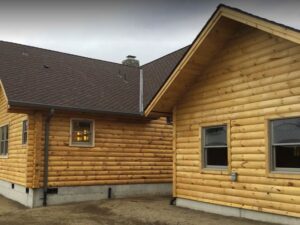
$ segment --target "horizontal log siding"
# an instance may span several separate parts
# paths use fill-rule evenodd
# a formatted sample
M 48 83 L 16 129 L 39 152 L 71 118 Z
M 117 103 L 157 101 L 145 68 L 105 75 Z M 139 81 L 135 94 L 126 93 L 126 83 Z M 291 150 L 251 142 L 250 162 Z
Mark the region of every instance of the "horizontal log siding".
M 285 117 L 291 115 L 295 116 L 300 115 L 300 46 L 257 30 L 249 28 L 234 37 L 216 57 L 204 73 L 199 75 L 197 82 L 180 100 L 176 107 L 176 180 L 175 194 L 178 197 L 219 204 L 300 217 L 300 180 L 294 179 L 271 178 L 267 176 L 266 161 L 267 157 L 266 150 L 265 119 L 271 116 Z M 231 182 L 228 174 L 221 174 L 200 172 L 199 143 L 199 126 L 202 124 L 223 122 L 230 121 L 231 170 L 239 172 L 238 182 Z
M 64 113 L 55 113 L 50 123 L 49 158 L 49 186 L 55 187 L 60 186 L 86 185 L 109 184 L 159 183 L 171 182 L 172 178 L 172 127 L 166 124 L 166 119 L 148 120 L 102 116 L 94 116 Z M 95 147 L 74 147 L 69 146 L 70 131 L 70 118 L 82 118 L 95 120 Z M 43 174 L 43 155 L 42 151 L 43 147 L 40 147 L 41 154 L 36 153 L 37 161 L 39 165 L 32 173 L 33 180 L 32 185 L 36 187 L 42 186 Z M 44 133 L 42 129 L 41 139 L 40 146 L 44 143 Z
M 9 126 L 8 152 L 8 158 L 0 156 L 0 180 L 4 180 L 9 182 L 18 184 L 26 186 L 26 175 L 27 145 L 22 145 L 22 122 L 27 118 L 27 114 L 11 113 L 7 112 L 8 105 L 3 91 L 1 88 L 0 93 L 0 126 L 8 124 Z

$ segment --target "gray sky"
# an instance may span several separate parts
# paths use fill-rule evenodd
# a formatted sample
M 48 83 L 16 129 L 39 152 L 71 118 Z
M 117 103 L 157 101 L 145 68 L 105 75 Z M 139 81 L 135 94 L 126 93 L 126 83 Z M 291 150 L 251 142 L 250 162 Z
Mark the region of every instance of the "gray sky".
M 129 54 L 136 55 L 142 64 L 146 63 L 168 53 L 190 44 L 196 36 L 220 3 L 239 8 L 262 17 L 300 29 L 300 1 L 294 0 L 222 0 L 159 0 L 142 0 L 72 1 L 48 1 L 44 3 L 40 1 L 15 1 L 11 0 L 6 3 L 0 2 L 0 40 L 13 42 L 45 48 L 109 61 L 120 62 Z

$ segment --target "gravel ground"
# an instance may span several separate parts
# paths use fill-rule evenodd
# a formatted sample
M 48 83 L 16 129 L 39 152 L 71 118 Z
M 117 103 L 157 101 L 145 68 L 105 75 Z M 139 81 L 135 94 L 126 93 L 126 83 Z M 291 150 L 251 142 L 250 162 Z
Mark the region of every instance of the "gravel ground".
M 169 205 L 169 198 L 143 198 L 106 200 L 63 205 L 59 206 L 51 206 L 43 208 L 28 209 L 16 203 L 6 199 L 0 196 L 0 225 L 76 225 L 146 225 L 150 224 L 157 225 L 241 225 L 267 225 L 267 223 L 262 223 L 249 220 L 221 216 L 177 207 Z

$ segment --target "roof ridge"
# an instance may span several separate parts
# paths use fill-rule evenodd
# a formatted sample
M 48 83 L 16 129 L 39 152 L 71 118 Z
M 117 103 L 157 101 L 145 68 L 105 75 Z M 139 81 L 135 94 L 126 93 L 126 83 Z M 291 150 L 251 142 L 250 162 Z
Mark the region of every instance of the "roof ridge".
M 33 46 L 29 45 L 22 44 L 8 41 L 0 40 L 0 44 L 1 42 L 3 43 L 15 45 L 20 46 L 32 48 L 47 51 L 62 54 L 71 56 L 76 57 L 82 58 L 90 60 L 99 61 L 107 63 L 115 64 L 120 66 L 132 68 L 136 69 L 139 67 L 134 67 L 122 64 L 122 63 L 113 62 L 105 60 L 93 58 L 85 56 L 78 55 L 70 53 L 68 53 L 60 51 L 48 49 L 40 47 Z
M 183 47 L 181 47 L 181 48 L 174 51 L 168 53 L 162 56 L 151 61 L 140 66 L 140 68 L 142 68 L 149 64 L 150 64 L 161 59 L 170 55 L 179 51 L 183 49 L 191 46 L 193 44 L 188 44 L 190 45 L 187 45 Z
M 115 64 L 120 66 L 127 67 L 135 69 L 140 69 L 147 65 L 152 63 L 163 58 L 168 56 L 179 51 L 183 49 L 191 46 L 191 44 L 187 45 L 176 50 L 168 53 L 153 60 L 138 67 L 134 67 L 122 64 L 123 63 L 118 63 L 100 59 L 93 58 L 85 56 L 78 55 L 55 50 L 49 49 L 44 48 L 30 45 L 22 44 L 8 41 L 0 40 L 0 42 L 4 43 L 9 44 L 26 47 L 42 50 L 57 53 L 72 56 L 86 59 L 90 60 L 99 61 L 107 63 Z

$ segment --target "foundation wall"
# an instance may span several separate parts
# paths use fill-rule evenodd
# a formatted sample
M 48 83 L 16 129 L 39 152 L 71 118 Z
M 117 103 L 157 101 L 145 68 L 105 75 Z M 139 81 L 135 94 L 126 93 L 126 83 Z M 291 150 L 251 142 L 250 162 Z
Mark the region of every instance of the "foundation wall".
M 137 184 L 115 185 L 106 185 L 84 186 L 61 187 L 55 188 L 51 188 L 52 193 L 48 193 L 48 205 L 56 205 L 75 202 L 92 201 L 105 199 L 109 199 L 109 194 L 111 198 L 121 198 L 138 197 L 161 196 L 171 196 L 171 192 L 172 188 L 170 183 L 158 183 L 156 184 Z M 11 183 L 4 181 L 0 181 L 0 194 L 21 204 L 31 208 L 37 207 L 41 207 L 43 204 L 43 189 L 40 188 L 38 189 L 25 188 L 25 186 L 15 184 L 13 189 Z
M 196 210 L 198 210 L 210 213 L 218 214 L 226 216 L 238 217 L 243 218 L 265 222 L 287 225 L 299 225 L 300 223 L 300 219 L 287 216 L 278 215 L 274 214 L 254 211 L 245 209 L 237 208 L 226 206 L 219 205 L 208 203 L 201 202 L 190 200 L 179 198 L 176 201 L 176 205 L 180 207 L 188 208 Z

